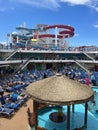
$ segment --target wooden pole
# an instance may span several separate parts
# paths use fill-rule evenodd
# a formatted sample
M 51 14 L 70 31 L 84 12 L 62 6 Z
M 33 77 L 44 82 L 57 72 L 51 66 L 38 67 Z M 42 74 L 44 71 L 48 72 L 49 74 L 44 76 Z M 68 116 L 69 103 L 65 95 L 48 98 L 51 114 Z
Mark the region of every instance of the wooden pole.
M 73 103 L 72 107 L 72 111 L 74 114 L 75 105 Z
M 88 111 L 88 103 L 86 101 L 85 106 L 85 111 L 84 122 L 84 126 L 87 127 L 87 123 Z
M 35 101 L 33 99 L 33 112 L 35 112 Z
M 35 118 L 35 130 L 37 130 L 38 122 L 38 104 L 35 100 L 33 106 L 34 104 L 34 109 L 33 107 L 34 110 L 34 112 L 35 116 L 34 114 Z
M 67 130 L 70 130 L 70 106 L 67 106 Z

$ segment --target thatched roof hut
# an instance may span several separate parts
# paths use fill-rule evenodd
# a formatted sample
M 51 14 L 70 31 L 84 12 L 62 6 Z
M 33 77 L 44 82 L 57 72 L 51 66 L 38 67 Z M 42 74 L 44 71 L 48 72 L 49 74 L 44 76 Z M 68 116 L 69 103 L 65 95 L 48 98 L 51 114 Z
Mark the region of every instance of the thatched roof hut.
M 86 103 L 86 108 L 85 106 L 86 111 L 85 112 L 85 116 L 87 116 L 87 102 L 93 99 L 94 95 L 94 93 L 91 88 L 78 82 L 79 81 L 69 79 L 68 77 L 63 76 L 59 74 L 56 75 L 42 80 L 41 80 L 30 84 L 27 88 L 27 93 L 33 100 L 37 102 L 50 104 L 57 105 L 67 105 L 68 107 L 68 113 L 67 117 L 68 117 L 67 121 L 68 123 L 67 130 L 70 130 L 70 125 L 69 120 L 70 120 L 68 116 L 70 116 L 70 105 L 84 103 Z M 85 126 L 87 122 L 87 120 L 86 122 L 87 117 L 85 117 Z

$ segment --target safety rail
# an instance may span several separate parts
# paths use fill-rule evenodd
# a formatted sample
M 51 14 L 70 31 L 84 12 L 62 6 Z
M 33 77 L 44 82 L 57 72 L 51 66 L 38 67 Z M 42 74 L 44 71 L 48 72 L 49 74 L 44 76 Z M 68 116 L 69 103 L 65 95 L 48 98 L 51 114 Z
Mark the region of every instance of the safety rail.
M 94 61 L 95 61 L 95 59 L 85 52 L 82 51 L 82 53 L 88 57 L 90 59 Z
M 24 69 L 29 63 L 31 59 L 32 58 L 28 58 L 24 63 L 23 60 L 21 62 L 19 67 L 18 65 L 18 67 L 15 71 L 14 73 L 20 72 L 19 71 Z
M 17 49 L 15 50 L 6 58 L 5 59 L 6 62 L 8 60 L 19 50 Z
M 76 60 L 73 61 L 78 65 L 88 73 L 89 73 L 91 72 L 80 63 Z

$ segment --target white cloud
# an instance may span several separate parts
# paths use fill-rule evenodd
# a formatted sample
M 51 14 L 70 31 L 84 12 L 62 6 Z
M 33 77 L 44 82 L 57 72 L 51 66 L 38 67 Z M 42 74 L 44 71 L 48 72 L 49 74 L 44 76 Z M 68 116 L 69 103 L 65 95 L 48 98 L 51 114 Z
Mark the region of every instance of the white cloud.
M 62 2 L 68 3 L 70 5 L 83 5 L 91 8 L 97 11 L 98 11 L 98 0 L 59 0 Z
M 0 12 L 6 12 L 4 11 L 12 10 L 12 11 L 16 9 L 12 7 L 10 8 L 9 8 L 5 7 L 7 8 L 3 7 L 1 9 L 0 7 Z
M 58 9 L 56 8 L 60 7 L 59 0 L 15 0 L 20 3 L 25 4 L 32 6 L 34 6 L 40 8 L 54 9 Z
M 95 8 L 98 13 L 98 7 Z
M 59 5 L 60 0 L 7 0 L 7 2 L 4 2 L 4 0 L 0 0 L 0 9 L 1 7 L 0 12 L 2 12 L 6 11 L 10 8 L 11 10 L 13 8 L 14 10 L 14 6 L 19 5 L 17 4 L 21 5 L 19 4 L 24 5 L 22 4 L 27 5 L 32 7 L 43 8 L 44 8 L 52 10 L 56 9 L 60 7 L 60 3 Z
M 61 0 L 59 1 L 63 2 L 67 3 L 65 2 L 76 5 L 81 5 L 85 4 L 90 1 L 92 0 Z
M 0 12 L 6 12 L 4 11 L 14 10 L 15 9 L 11 1 L 9 0 L 8 1 L 0 0 Z
M 0 41 L 0 44 L 6 45 L 6 42 L 4 42 Z
M 79 36 L 79 34 L 75 34 L 74 36 Z
M 1 10 L 0 8 L 1 11 L 5 11 L 5 9 L 10 7 L 11 9 L 13 5 L 13 9 L 15 5 L 19 4 L 23 4 L 39 8 L 45 8 L 50 9 L 52 10 L 57 9 L 62 6 L 60 5 L 63 4 L 67 4 L 72 6 L 73 4 L 73 6 L 78 5 L 83 5 L 93 9 L 97 11 L 98 11 L 98 0 L 8 0 L 6 1 L 8 2 L 4 2 L 4 0 L 0 0 L 0 1 Z M 6 3 L 6 7 L 5 4 Z
M 92 26 L 96 27 L 94 28 L 98 28 L 98 24 L 96 24 Z

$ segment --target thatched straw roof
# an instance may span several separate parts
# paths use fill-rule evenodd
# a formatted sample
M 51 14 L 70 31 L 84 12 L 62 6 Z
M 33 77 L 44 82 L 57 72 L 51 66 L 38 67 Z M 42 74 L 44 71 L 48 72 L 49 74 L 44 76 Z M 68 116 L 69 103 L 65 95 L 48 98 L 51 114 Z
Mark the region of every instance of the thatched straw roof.
M 37 101 L 42 103 L 46 103 L 58 105 L 58 104 L 61 105 L 68 105 L 81 103 L 86 102 L 92 99 L 94 95 L 94 93 L 89 86 L 84 85 L 78 82 L 79 81 L 72 80 L 67 77 L 59 75 L 55 75 L 55 76 L 44 79 L 30 84 L 27 88 L 27 94 L 31 96 L 31 98 Z

